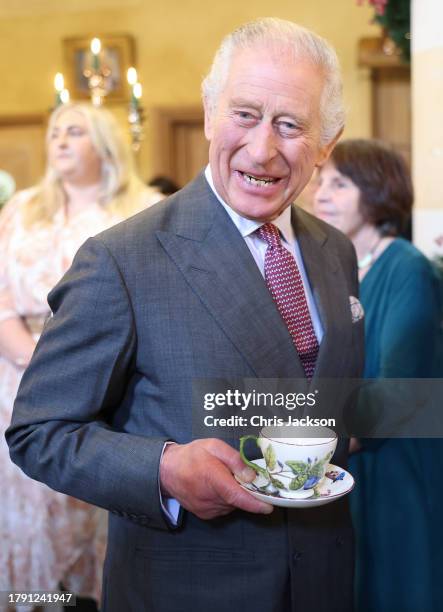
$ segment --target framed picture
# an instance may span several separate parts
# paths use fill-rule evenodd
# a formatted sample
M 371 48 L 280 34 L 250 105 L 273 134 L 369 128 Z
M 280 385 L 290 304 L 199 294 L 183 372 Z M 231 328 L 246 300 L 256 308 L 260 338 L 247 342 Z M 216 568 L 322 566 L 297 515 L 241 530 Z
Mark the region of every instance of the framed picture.
M 106 100 L 117 102 L 124 102 L 129 100 L 130 92 L 130 87 L 127 81 L 127 69 L 135 64 L 135 46 L 133 37 L 129 35 L 97 35 L 95 36 L 64 39 L 63 43 L 65 59 L 65 67 L 66 85 L 73 100 L 86 99 L 90 98 L 88 83 L 88 73 L 94 65 L 94 57 L 90 48 L 91 40 L 96 37 L 101 41 L 101 49 L 95 62 L 104 75 L 104 85 L 107 91 Z

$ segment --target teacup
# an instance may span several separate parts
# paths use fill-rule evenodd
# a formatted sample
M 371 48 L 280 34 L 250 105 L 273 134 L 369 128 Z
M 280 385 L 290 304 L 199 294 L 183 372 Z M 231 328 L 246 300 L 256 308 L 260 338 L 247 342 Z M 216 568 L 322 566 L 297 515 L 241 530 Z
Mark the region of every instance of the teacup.
M 260 432 L 259 436 L 249 435 L 240 438 L 240 453 L 244 463 L 268 480 L 268 492 L 278 492 L 281 497 L 295 498 L 308 492 L 313 493 L 312 489 L 320 484 L 325 476 L 326 469 L 335 451 L 337 443 L 337 434 L 332 430 L 325 427 L 306 427 L 289 426 L 285 427 L 264 427 Z M 260 449 L 265 461 L 266 469 L 247 459 L 244 453 L 244 444 L 249 439 L 253 439 Z

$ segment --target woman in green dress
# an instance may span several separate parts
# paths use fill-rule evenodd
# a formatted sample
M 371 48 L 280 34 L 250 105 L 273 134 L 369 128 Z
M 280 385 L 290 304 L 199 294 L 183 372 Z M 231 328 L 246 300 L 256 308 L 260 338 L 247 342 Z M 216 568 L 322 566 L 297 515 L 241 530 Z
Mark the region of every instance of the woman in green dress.
M 400 156 L 382 143 L 371 140 L 346 140 L 337 145 L 328 162 L 321 170 L 314 205 L 315 214 L 348 235 L 356 248 L 361 286 L 360 299 L 365 312 L 366 359 L 365 378 L 429 378 L 442 376 L 438 355 L 441 338 L 442 308 L 440 302 L 437 276 L 430 262 L 409 242 L 399 237 L 405 222 L 410 216 L 413 198 L 411 179 L 406 165 Z M 440 483 L 443 472 L 443 443 L 440 439 L 398 438 L 355 441 L 350 467 L 357 484 L 351 496 L 351 506 L 357 539 L 356 608 L 358 612 L 440 612 L 443 608 L 443 489 Z

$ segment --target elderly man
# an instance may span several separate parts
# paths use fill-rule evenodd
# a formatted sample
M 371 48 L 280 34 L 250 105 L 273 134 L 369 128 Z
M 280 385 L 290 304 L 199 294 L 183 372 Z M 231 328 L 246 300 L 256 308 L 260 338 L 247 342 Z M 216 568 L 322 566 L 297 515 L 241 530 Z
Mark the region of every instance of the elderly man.
M 48 297 L 53 313 L 22 383 L 7 436 L 13 460 L 31 477 L 110 511 L 109 540 L 104 576 L 103 611 L 172 612 L 197 610 L 281 612 L 290 610 L 343 612 L 352 608 L 353 541 L 346 500 L 310 510 L 284 510 L 258 501 L 238 485 L 233 475 L 251 479 L 235 448 L 216 438 L 192 440 L 191 421 L 192 383 L 196 378 L 282 378 L 359 376 L 362 358 L 361 325 L 352 323 L 348 297 L 358 294 L 354 252 L 345 236 L 291 205 L 317 167 L 325 162 L 342 129 L 341 87 L 336 55 L 323 39 L 289 22 L 266 18 L 243 26 L 224 40 L 203 87 L 206 135 L 210 142 L 209 164 L 205 172 L 168 200 L 92 239 L 81 248 L 69 273 Z M 285 305 L 273 286 L 275 274 L 284 273 L 298 293 Z M 344 441 L 335 455 L 339 465 L 347 464 Z

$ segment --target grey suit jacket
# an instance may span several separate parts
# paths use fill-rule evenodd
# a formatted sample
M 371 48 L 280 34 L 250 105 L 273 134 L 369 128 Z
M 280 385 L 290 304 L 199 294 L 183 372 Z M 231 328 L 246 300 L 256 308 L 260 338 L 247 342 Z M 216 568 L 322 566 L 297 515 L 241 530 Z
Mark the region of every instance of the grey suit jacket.
M 70 270 L 48 297 L 54 315 L 48 322 L 20 388 L 7 438 L 12 458 L 27 474 L 55 489 L 110 510 L 109 543 L 105 568 L 103 609 L 107 611 L 164 612 L 210 609 L 214 612 L 257 610 L 345 611 L 350 609 L 352 593 L 353 541 L 346 499 L 311 511 L 277 509 L 271 516 L 259 517 L 238 511 L 222 519 L 204 522 L 187 512 L 177 530 L 170 527 L 160 508 L 157 470 L 164 441 L 171 439 L 184 443 L 191 439 L 192 380 L 196 378 L 301 378 L 304 374 L 294 345 L 243 239 L 202 176 L 172 197 L 86 242 L 77 255 Z M 295 208 L 292 219 L 325 330 L 314 376 L 335 378 L 360 376 L 362 364 L 362 325 L 352 324 L 348 295 L 358 295 L 354 250 L 342 234 Z M 346 465 L 345 443 L 337 450 L 336 463 Z M 292 608 L 288 608 L 288 593 L 292 593 Z

